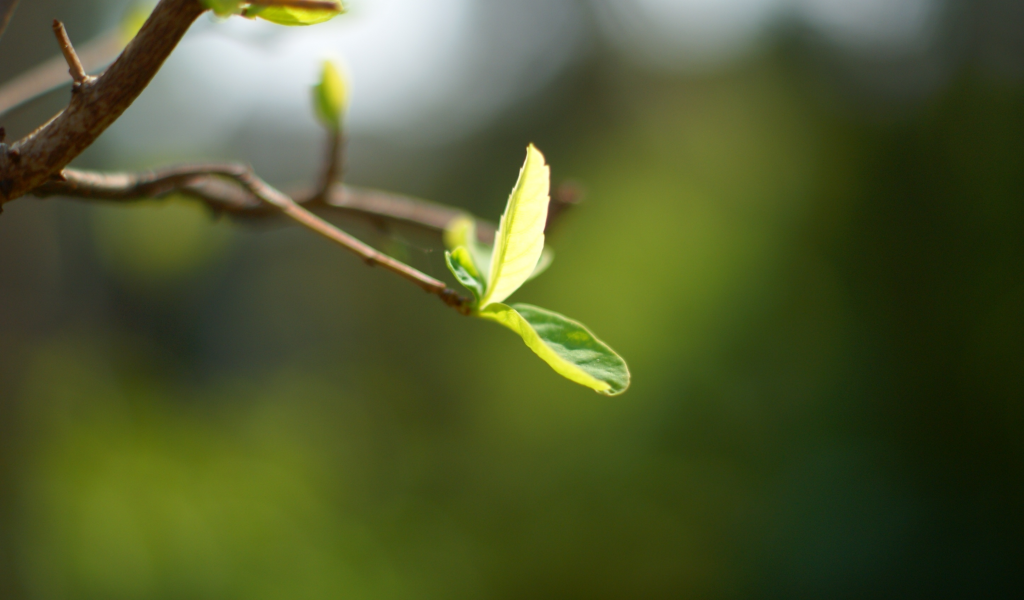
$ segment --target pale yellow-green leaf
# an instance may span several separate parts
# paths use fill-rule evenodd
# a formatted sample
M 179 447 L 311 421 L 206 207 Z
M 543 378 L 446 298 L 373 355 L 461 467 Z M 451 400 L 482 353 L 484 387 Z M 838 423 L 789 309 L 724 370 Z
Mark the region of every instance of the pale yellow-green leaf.
M 459 246 L 453 251 L 446 251 L 445 255 L 446 263 L 449 269 L 459 282 L 463 286 L 471 291 L 474 297 L 474 303 L 479 300 L 480 295 L 483 293 L 485 285 L 481 276 L 475 265 L 468 249 L 463 246 Z
M 544 248 L 544 231 L 549 203 L 550 171 L 541 153 L 531 144 L 527 150 L 527 157 L 501 219 L 495 239 L 487 283 L 488 287 L 479 306 L 486 307 L 492 303 L 502 302 L 525 282 L 536 269 Z
M 242 0 L 202 0 L 203 4 L 212 10 L 216 14 L 223 17 L 237 13 L 242 2 Z
M 446 228 L 444 234 L 444 244 L 451 250 L 461 247 L 468 249 L 472 262 L 480 274 L 476 277 L 486 285 L 486 277 L 490 271 L 491 255 L 492 249 L 479 242 L 476 233 L 476 222 L 474 218 L 468 215 L 462 215 L 452 220 Z
M 625 361 L 606 344 L 597 338 L 583 325 L 554 312 L 524 304 L 509 305 L 494 303 L 479 311 L 479 317 L 497 322 L 521 336 L 527 346 L 558 373 L 567 379 L 609 396 L 618 395 L 628 388 L 630 381 L 629 371 Z
M 336 132 L 340 130 L 342 126 L 343 117 L 348 101 L 348 93 L 344 78 L 336 65 L 332 61 L 328 60 L 323 63 L 320 81 L 313 88 L 313 101 L 316 114 L 320 121 L 329 129 Z
M 299 8 L 286 6 L 265 6 L 251 5 L 245 12 L 245 17 L 255 17 L 286 26 L 307 26 L 325 22 L 344 12 L 344 6 L 338 1 L 334 8 L 324 9 Z

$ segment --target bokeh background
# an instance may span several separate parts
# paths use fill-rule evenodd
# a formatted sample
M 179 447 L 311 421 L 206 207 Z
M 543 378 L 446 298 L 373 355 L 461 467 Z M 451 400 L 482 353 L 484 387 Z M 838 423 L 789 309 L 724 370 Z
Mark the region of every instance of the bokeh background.
M 406 283 L 285 222 L 231 223 L 181 200 L 125 207 L 25 198 L 7 205 L 0 219 L 0 597 L 15 599 L 366 599 L 1001 597 L 1024 585 L 1024 4 L 1016 0 L 350 0 L 351 13 L 314 29 L 202 18 L 142 98 L 75 164 L 90 168 L 137 169 L 201 157 L 245 160 L 283 189 L 314 179 L 324 145 L 307 97 L 323 56 L 340 57 L 352 83 L 347 180 L 454 204 L 491 220 L 498 217 L 530 141 L 546 152 L 556 181 L 575 180 L 587 190 L 586 201 L 558 223 L 552 269 L 516 296 L 586 322 L 630 362 L 635 383 L 624 396 L 607 399 L 559 378 L 506 330 L 462 317 Z M 62 18 L 74 40 L 85 41 L 118 24 L 127 1 L 24 0 L 0 46 L 0 78 L 5 80 L 56 53 L 48 20 Z M 435 276 L 446 277 L 437 238 L 345 222 L 366 240 Z M 23 135 L 62 107 L 67 87 L 2 117 L 10 137 Z

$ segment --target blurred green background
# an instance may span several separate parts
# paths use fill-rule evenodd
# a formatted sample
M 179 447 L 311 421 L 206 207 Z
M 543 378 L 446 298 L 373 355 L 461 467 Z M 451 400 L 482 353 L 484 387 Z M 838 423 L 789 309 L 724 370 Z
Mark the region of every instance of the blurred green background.
M 608 399 L 559 378 L 506 330 L 461 316 L 400 280 L 287 223 L 231 223 L 182 200 L 125 207 L 25 198 L 7 205 L 0 219 L 0 596 L 13 599 L 686 598 L 1001 597 L 1024 585 L 1024 33 L 1024 13 L 1016 1 L 894 2 L 932 7 L 925 31 L 845 37 L 796 11 L 811 2 L 782 2 L 756 27 L 691 48 L 697 0 L 664 0 L 665 13 L 680 16 L 678 30 L 615 29 L 658 1 L 531 0 L 519 8 L 528 16 L 557 8 L 566 20 L 545 41 L 568 41 L 555 68 L 528 55 L 510 80 L 483 49 L 467 83 L 437 101 L 444 108 L 493 86 L 518 87 L 450 136 L 422 124 L 449 123 L 442 109 L 409 104 L 423 114 L 393 131 L 360 114 L 360 65 L 351 63 L 354 99 L 348 180 L 442 201 L 496 220 L 531 140 L 547 154 L 556 181 L 575 180 L 587 190 L 586 202 L 566 215 L 550 239 L 558 254 L 551 270 L 516 296 L 584 321 L 630 362 L 634 385 L 624 396 Z M 75 164 L 126 170 L 207 156 L 251 161 L 277 186 L 309 181 L 323 143 L 308 111 L 282 114 L 254 104 L 214 142 L 175 141 L 147 127 L 177 128 L 206 118 L 170 80 L 158 79 L 136 109 Z M 48 20 L 59 16 L 77 41 L 99 33 L 119 20 L 125 1 L 24 1 L 0 47 L 0 74 L 5 80 L 55 53 Z M 342 221 L 365 239 L 435 276 L 446 276 L 437 238 Z M 509 47 L 530 46 L 531 21 L 490 14 L 491 3 L 460 0 L 474 44 L 509 37 Z M 1 118 L 10 135 L 24 135 L 63 105 L 65 88 Z M 239 25 L 202 20 L 192 43 Z M 191 63 L 172 63 L 167 76 L 189 77 Z M 819 0 L 836 10 L 879 3 Z M 737 23 L 759 2 L 733 2 Z M 273 47 L 272 32 L 245 39 Z M 310 82 L 321 57 L 309 53 Z M 249 100 L 224 96 L 229 110 Z

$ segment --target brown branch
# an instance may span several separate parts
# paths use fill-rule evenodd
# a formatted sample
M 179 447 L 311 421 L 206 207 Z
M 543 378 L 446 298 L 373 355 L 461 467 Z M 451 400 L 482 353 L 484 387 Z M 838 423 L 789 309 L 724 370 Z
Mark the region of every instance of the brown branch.
M 301 224 L 335 242 L 359 256 L 370 266 L 379 265 L 421 287 L 424 291 L 438 295 L 445 303 L 465 314 L 469 314 L 470 306 L 469 300 L 448 288 L 444 282 L 431 277 L 371 247 L 306 210 L 292 199 L 261 180 L 249 169 L 245 171 L 229 175 L 262 200 L 278 208 L 285 214 Z
M 0 203 L 18 198 L 44 183 L 76 157 L 124 112 L 145 88 L 193 22 L 207 9 L 196 0 L 161 0 L 136 36 L 110 68 L 100 77 L 74 86 L 71 101 L 66 109 L 35 131 L 13 144 L 7 152 L 0 154 Z
M 258 198 L 244 189 L 228 182 L 218 175 L 227 172 L 242 172 L 247 167 L 234 163 L 206 163 L 199 165 L 182 165 L 160 170 L 137 173 L 103 173 L 71 169 L 65 169 L 53 180 L 33 190 L 32 194 L 38 197 L 63 196 L 87 199 L 126 202 L 165 197 L 170 194 L 179 193 L 200 199 L 217 212 L 239 212 L 254 211 L 271 212 Z
M 250 167 L 234 164 L 185 167 L 141 175 L 87 173 L 64 168 L 126 110 L 147 85 L 196 18 L 207 9 L 196 0 L 161 0 L 136 36 L 106 73 L 98 78 L 88 76 L 62 25 L 55 20 L 54 29 L 73 80 L 72 98 L 67 108 L 44 125 L 10 147 L 0 144 L 0 204 L 34 191 L 38 196 L 63 195 L 127 200 L 140 196 L 160 196 L 176 191 L 190 193 L 222 208 L 251 211 L 269 206 L 354 253 L 370 266 L 379 265 L 442 299 L 447 304 L 465 315 L 471 311 L 470 301 L 449 288 L 446 284 L 378 251 L 305 209 L 297 202 L 260 179 Z M 333 187 L 342 140 L 340 133 L 331 140 L 330 161 L 319 196 L 321 200 Z M 234 192 L 228 192 L 224 178 L 238 184 Z
M 368 218 L 376 223 L 395 222 L 414 226 L 428 231 L 442 233 L 453 219 L 467 214 L 466 211 L 430 201 L 385 191 L 358 187 L 335 183 L 330 189 L 323 202 L 325 206 L 347 213 Z M 482 241 L 493 241 L 495 225 L 477 218 L 478 232 Z
M 41 197 L 60 195 L 80 198 L 131 201 L 180 193 L 199 198 L 215 209 L 245 214 L 266 214 L 268 205 L 308 228 L 326 237 L 354 253 L 371 266 L 378 265 L 410 281 L 425 291 L 437 295 L 448 305 L 467 315 L 470 309 L 469 300 L 448 287 L 444 282 L 429 276 L 377 250 L 308 211 L 291 198 L 264 182 L 247 166 L 229 163 L 182 166 L 155 172 L 136 174 L 107 174 L 67 169 L 62 172 L 60 180 L 50 181 L 32 192 Z M 239 184 L 232 187 L 225 178 Z
M 354 252 L 370 264 L 379 264 L 415 283 L 426 291 L 437 295 L 447 304 L 465 314 L 469 309 L 468 300 L 450 289 L 445 284 L 379 252 L 302 208 L 300 204 L 329 209 L 351 216 L 366 218 L 376 223 L 402 223 L 437 233 L 442 233 L 453 219 L 466 214 L 461 210 L 433 202 L 387 192 L 333 183 L 326 194 L 298 194 L 306 199 L 299 203 L 261 181 L 248 166 L 235 163 L 202 163 L 137 173 L 104 173 L 66 169 L 53 179 L 31 192 L 38 197 L 61 196 L 80 199 L 131 202 L 179 194 L 200 200 L 216 213 L 226 213 L 238 216 L 262 218 L 283 213 Z M 581 193 L 575 185 L 564 184 L 555 189 L 549 213 L 557 215 L 578 202 Z M 493 243 L 496 227 L 488 221 L 477 219 L 477 236 L 482 243 Z M 554 221 L 550 217 L 545 228 L 549 233 Z
M 328 130 L 328 143 L 326 155 L 326 160 L 317 190 L 313 197 L 314 202 L 324 202 L 331 188 L 335 183 L 340 182 L 343 171 L 344 151 L 345 146 L 343 132 L 339 130 Z
M 66 84 L 68 71 L 66 62 L 62 55 L 57 55 L 4 83 L 0 90 L 0 116 L 20 105 Z M 112 62 L 124 48 L 122 33 L 118 27 L 90 41 L 78 48 L 78 55 L 86 73 L 94 72 Z
M 466 211 L 442 204 L 385 191 L 335 183 L 323 201 L 326 206 L 379 222 L 398 222 L 441 233 L 454 218 L 466 215 Z M 552 193 L 544 232 L 550 236 L 556 224 L 570 208 L 581 203 L 585 192 L 575 183 L 567 182 L 556 187 Z M 494 223 L 474 216 L 478 240 L 482 243 L 489 244 L 493 242 L 497 227 Z
M 137 173 L 104 173 L 71 169 L 63 169 L 59 177 L 33 190 L 32 194 L 42 198 L 54 196 L 120 202 L 131 202 L 180 194 L 202 201 L 213 211 L 243 217 L 261 218 L 278 213 L 247 190 L 224 180 L 220 173 L 244 171 L 246 166 L 235 163 L 200 163 Z M 441 233 L 453 219 L 466 213 L 461 210 L 425 200 L 383 191 L 334 183 L 322 200 L 301 191 L 293 196 L 300 198 L 299 203 L 315 208 L 326 208 L 344 215 L 365 218 L 375 222 L 404 223 L 430 232 Z M 492 223 L 477 218 L 481 241 L 491 242 L 496 228 Z
M 33 190 L 32 194 L 41 197 L 62 196 L 92 200 L 130 202 L 162 197 L 177 193 L 201 200 L 212 210 L 239 216 L 263 217 L 278 213 L 246 190 L 224 180 L 221 173 L 245 171 L 246 166 L 235 163 L 199 163 L 137 173 L 105 173 L 72 169 L 64 169 L 59 177 Z M 315 197 L 301 191 L 295 195 L 301 204 L 329 208 L 343 214 L 412 225 L 433 232 L 442 232 L 449 222 L 466 212 L 448 206 L 397 194 L 335 183 L 322 201 L 316 202 Z M 494 225 L 482 221 L 481 229 L 493 239 Z
M 244 170 L 244 166 L 233 163 L 201 163 L 138 173 L 105 173 L 68 169 L 62 172 L 62 179 L 48 182 L 31 193 L 39 197 L 61 196 L 91 200 L 130 202 L 181 194 L 201 201 L 216 213 L 225 213 L 241 217 L 263 218 L 278 213 L 248 191 L 226 181 L 216 174 L 229 170 Z M 326 208 L 346 216 L 367 219 L 376 223 L 400 223 L 435 233 L 442 233 L 453 219 L 465 215 L 466 211 L 438 203 L 385 191 L 342 184 L 335 182 L 322 198 L 301 190 L 291 195 L 312 209 Z M 546 229 L 549 234 L 556 220 L 567 208 L 577 204 L 582 193 L 575 184 L 563 184 L 554 189 Z M 483 243 L 492 243 L 497 226 L 493 223 L 476 217 L 478 238 Z
M 75 83 L 80 85 L 85 83 L 89 77 L 86 72 L 79 57 L 74 48 L 63 24 L 58 20 L 54 18 L 52 27 L 65 60 L 69 68 L 69 73 Z

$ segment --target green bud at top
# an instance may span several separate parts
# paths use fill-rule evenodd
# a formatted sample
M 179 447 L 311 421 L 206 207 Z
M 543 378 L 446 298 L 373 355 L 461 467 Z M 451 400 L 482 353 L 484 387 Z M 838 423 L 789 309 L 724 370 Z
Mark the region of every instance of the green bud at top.
M 312 90 L 314 107 L 317 117 L 325 127 L 332 131 L 337 132 L 341 130 L 343 118 L 348 102 L 348 91 L 344 79 L 336 65 L 331 60 L 325 60 L 323 66 L 320 81 Z

